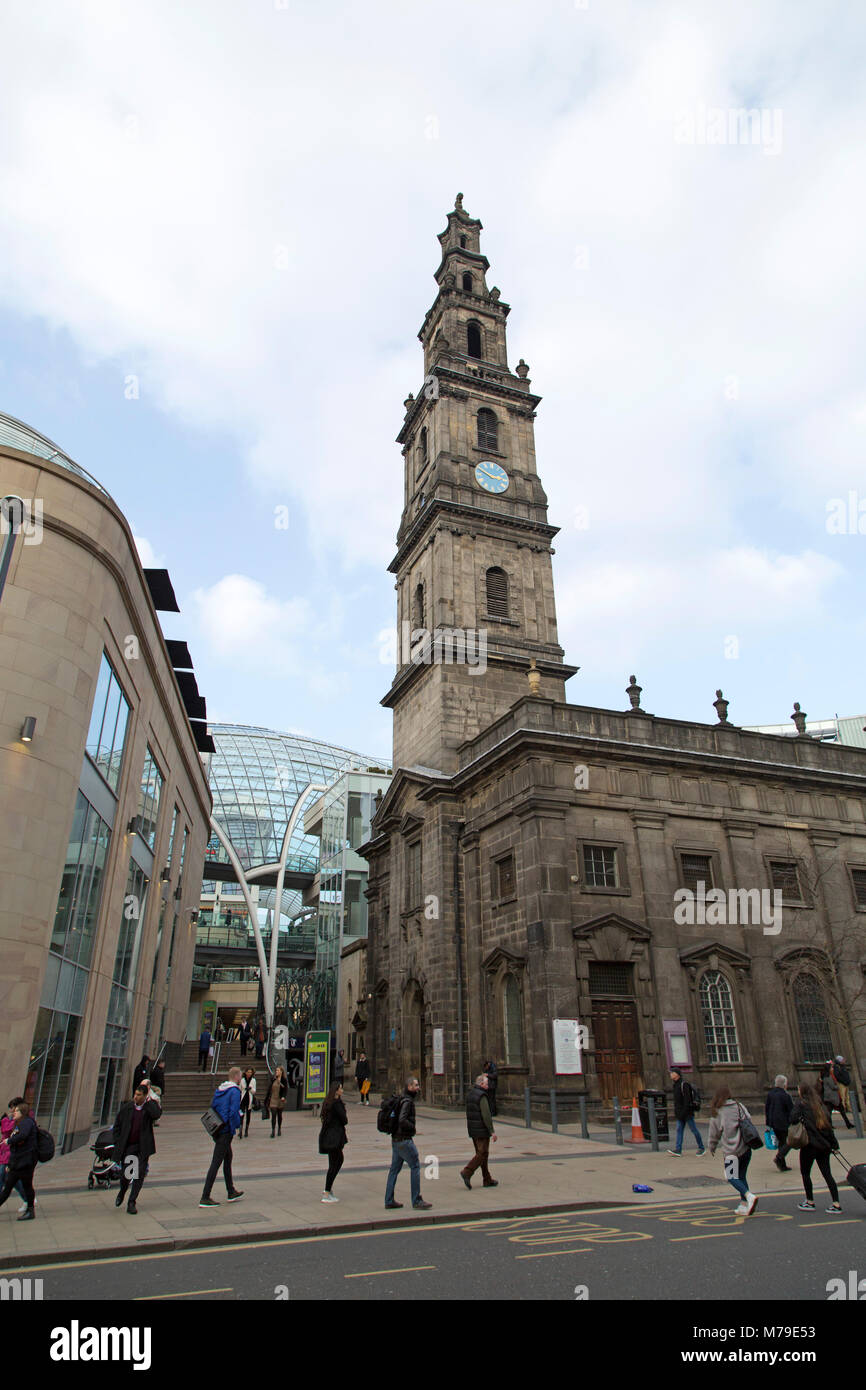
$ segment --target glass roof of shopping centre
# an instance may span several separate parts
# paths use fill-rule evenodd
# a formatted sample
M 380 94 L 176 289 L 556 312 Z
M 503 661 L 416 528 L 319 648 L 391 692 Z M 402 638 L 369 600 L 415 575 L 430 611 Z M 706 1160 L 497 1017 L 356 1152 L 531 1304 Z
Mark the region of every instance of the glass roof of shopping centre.
M 110 498 L 110 494 L 94 477 L 68 457 L 60 448 L 46 437 L 23 422 L 0 412 L 0 449 L 4 445 L 15 449 L 50 461 L 82 478 L 96 488 L 105 496 Z
M 245 871 L 278 862 L 285 832 L 298 795 L 311 783 L 330 785 L 345 768 L 389 767 L 390 763 L 303 736 L 247 726 L 208 724 L 217 751 L 205 758 L 214 802 L 213 816 L 229 839 Z M 299 817 L 289 845 L 286 871 L 314 874 L 318 868 L 319 840 L 303 833 L 303 815 Z M 229 862 L 216 836 L 212 836 L 206 853 L 204 875 L 207 879 L 209 866 Z M 305 809 L 315 801 L 319 793 L 312 793 L 304 804 Z

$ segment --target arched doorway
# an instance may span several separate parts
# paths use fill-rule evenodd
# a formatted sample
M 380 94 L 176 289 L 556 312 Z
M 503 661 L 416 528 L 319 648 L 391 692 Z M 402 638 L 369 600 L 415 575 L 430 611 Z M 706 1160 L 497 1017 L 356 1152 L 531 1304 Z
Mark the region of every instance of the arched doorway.
M 402 1068 L 401 1089 L 410 1075 L 416 1076 L 420 1082 L 422 1096 L 425 1091 L 424 1034 L 424 1002 L 422 989 L 417 981 L 411 980 L 403 992 L 402 1047 Z

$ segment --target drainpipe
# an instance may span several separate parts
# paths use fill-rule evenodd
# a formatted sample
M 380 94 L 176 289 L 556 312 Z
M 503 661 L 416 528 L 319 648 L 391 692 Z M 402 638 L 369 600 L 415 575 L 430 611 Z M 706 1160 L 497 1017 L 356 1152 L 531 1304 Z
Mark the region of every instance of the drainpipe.
M 465 822 L 457 821 L 455 831 L 454 860 L 454 933 L 457 979 L 457 1002 L 458 1098 L 460 1105 L 464 1103 L 465 1058 L 464 1054 L 463 985 L 463 958 L 460 885 L 460 844 Z

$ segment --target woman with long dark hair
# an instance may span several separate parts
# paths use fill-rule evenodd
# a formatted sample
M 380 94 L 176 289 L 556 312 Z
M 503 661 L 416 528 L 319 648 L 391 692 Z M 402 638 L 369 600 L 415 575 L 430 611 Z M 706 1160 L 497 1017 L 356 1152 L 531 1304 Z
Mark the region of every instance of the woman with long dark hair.
M 333 1183 L 343 1164 L 344 1157 L 343 1150 L 347 1142 L 347 1132 L 348 1116 L 342 1099 L 343 1087 L 341 1083 L 337 1083 L 330 1090 L 322 1106 L 321 1115 L 321 1126 L 319 1138 L 319 1152 L 329 1157 L 329 1164 L 322 1202 L 335 1202 L 339 1200 L 332 1192 Z
M 728 1085 L 721 1085 L 713 1096 L 707 1148 L 712 1156 L 720 1143 L 723 1151 L 725 1177 L 741 1197 L 741 1202 L 734 1210 L 737 1215 L 751 1215 L 757 1206 L 758 1197 L 749 1191 L 746 1176 L 752 1152 L 742 1135 L 741 1122 L 744 1116 L 751 1121 L 751 1117 L 746 1108 L 733 1098 Z
M 242 1075 L 240 1084 L 241 1096 L 240 1106 L 241 1118 L 241 1127 L 238 1133 L 238 1139 L 249 1137 L 249 1126 L 255 1103 L 256 1091 L 255 1068 L 247 1067 Z
M 831 1204 L 826 1210 L 828 1214 L 839 1214 L 842 1210 L 839 1200 L 838 1188 L 830 1170 L 830 1154 L 839 1147 L 833 1128 L 831 1115 L 821 1100 L 815 1087 L 803 1082 L 798 1088 L 799 1099 L 795 1102 L 790 1121 L 792 1125 L 799 1123 L 804 1125 L 808 1138 L 808 1144 L 799 1150 L 800 1171 L 804 1189 L 804 1200 L 797 1205 L 802 1210 L 814 1210 L 814 1197 L 811 1176 L 812 1167 L 816 1163 L 827 1185 L 831 1198 Z
M 275 1137 L 276 1131 L 281 1137 L 282 1129 L 282 1115 L 286 1102 L 288 1090 L 288 1082 L 284 1068 L 278 1064 L 266 1098 L 271 1120 L 271 1138 Z

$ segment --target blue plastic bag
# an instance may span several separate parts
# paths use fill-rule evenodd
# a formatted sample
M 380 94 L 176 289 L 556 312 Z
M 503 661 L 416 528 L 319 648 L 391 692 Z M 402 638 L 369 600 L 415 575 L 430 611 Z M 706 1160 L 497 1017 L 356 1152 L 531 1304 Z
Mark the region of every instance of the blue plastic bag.
M 769 1128 L 765 1129 L 764 1139 L 765 1145 L 768 1150 L 774 1150 L 778 1149 L 778 1141 L 773 1130 Z

